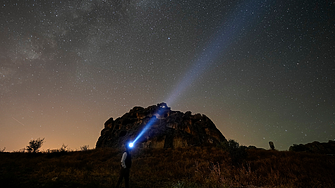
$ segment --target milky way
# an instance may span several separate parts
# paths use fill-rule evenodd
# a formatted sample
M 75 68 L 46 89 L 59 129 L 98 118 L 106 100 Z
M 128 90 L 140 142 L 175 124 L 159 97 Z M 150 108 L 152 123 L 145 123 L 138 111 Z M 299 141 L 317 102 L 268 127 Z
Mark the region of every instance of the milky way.
M 107 119 L 120 117 L 135 106 L 145 107 L 166 101 L 172 110 L 204 114 L 210 118 L 226 138 L 235 140 L 243 145 L 269 148 L 268 142 L 273 141 L 277 149 L 287 150 L 290 145 L 318 141 L 323 142 L 335 139 L 335 110 L 334 106 L 335 80 L 335 1 L 289 1 L 249 0 L 228 1 L 212 0 L 159 0 L 155 1 L 141 0 L 109 0 L 40 1 L 28 0 L 26 1 L 2 1 L 0 20 L 0 149 L 6 147 L 6 151 L 17 151 L 25 147 L 31 139 L 46 138 L 42 150 L 59 148 L 64 144 L 74 150 L 86 145 L 93 148 Z

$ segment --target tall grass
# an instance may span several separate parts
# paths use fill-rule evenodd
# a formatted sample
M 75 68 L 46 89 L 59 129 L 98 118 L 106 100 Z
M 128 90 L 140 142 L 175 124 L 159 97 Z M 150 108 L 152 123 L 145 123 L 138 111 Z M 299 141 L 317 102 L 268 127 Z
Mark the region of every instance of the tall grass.
M 163 187 L 188 188 L 215 188 L 238 187 L 331 187 L 335 187 L 335 156 L 268 150 L 247 150 L 247 158 L 239 165 L 233 165 L 231 156 L 229 152 L 216 147 L 191 147 L 176 149 L 137 149 L 132 151 L 133 161 L 130 180 L 131 187 L 136 188 L 142 187 L 149 188 Z M 0 187 L 114 187 L 118 178 L 122 151 L 114 149 L 94 149 L 96 150 L 46 153 L 0 153 Z

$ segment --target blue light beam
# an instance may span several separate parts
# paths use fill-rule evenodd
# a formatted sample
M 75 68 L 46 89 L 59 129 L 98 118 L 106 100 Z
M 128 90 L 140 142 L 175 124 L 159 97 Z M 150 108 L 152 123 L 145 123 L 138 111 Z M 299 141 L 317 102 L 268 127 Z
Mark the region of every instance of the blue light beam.
M 226 51 L 233 42 L 237 40 L 237 36 L 243 31 L 247 29 L 259 15 L 259 9 L 266 6 L 261 3 L 265 1 L 257 0 L 250 0 L 245 3 L 239 4 L 235 10 L 228 19 L 225 19 L 221 27 L 216 33 L 213 38 L 203 50 L 200 56 L 196 59 L 194 61 L 192 68 L 186 73 L 177 86 L 171 93 L 166 101 L 170 106 L 178 99 L 181 95 L 196 79 L 200 77 L 210 65 L 212 65 L 219 56 L 223 56 Z
M 157 119 L 156 120 L 156 116 L 153 116 L 149 121 L 147 124 L 135 139 L 135 140 L 132 142 L 134 146 L 136 142 L 140 137 L 142 137 L 143 134 L 155 123 Z M 155 113 L 159 115 L 159 116 L 163 114 L 162 113 L 167 109 L 163 108 L 159 108 L 158 112 Z
M 195 59 L 192 67 L 184 76 L 176 87 L 171 93 L 166 101 L 170 105 L 174 103 L 181 95 L 199 76 L 205 72 L 206 68 L 213 64 L 219 56 L 223 56 L 226 51 L 234 40 L 237 40 L 236 37 L 238 35 L 252 24 L 254 19 L 259 18 L 259 9 L 263 7 L 267 7 L 261 2 L 267 3 L 267 0 L 250 0 L 246 2 L 239 4 L 235 10 L 228 19 L 224 20 L 224 22 L 221 27 L 216 33 L 211 41 L 209 41 L 207 47 L 203 48 L 201 55 L 196 59 Z M 156 120 L 154 115 L 132 143 L 134 145 L 143 134 L 154 124 Z M 160 117 L 164 111 L 164 109 L 160 109 L 157 113 Z

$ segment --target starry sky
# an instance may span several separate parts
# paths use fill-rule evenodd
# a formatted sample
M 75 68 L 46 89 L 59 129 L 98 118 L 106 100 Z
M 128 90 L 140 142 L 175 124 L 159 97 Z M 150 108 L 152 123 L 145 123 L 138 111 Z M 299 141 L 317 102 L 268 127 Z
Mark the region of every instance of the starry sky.
M 287 150 L 291 145 L 316 141 L 323 142 L 335 139 L 335 32 L 335 1 L 329 0 L 164 0 L 75 0 L 68 1 L 53 0 L 1 0 L 0 17 L 0 149 L 6 148 L 6 151 L 20 151 L 33 139 L 46 138 L 41 150 L 60 148 L 64 143 L 68 149 L 79 150 L 81 146 L 87 145 L 93 149 L 106 119 L 120 117 L 135 106 L 149 107 L 165 101 L 172 110 L 204 114 L 210 118 L 227 139 L 233 139 L 242 145 L 269 148 L 268 142 L 273 141 L 277 150 Z

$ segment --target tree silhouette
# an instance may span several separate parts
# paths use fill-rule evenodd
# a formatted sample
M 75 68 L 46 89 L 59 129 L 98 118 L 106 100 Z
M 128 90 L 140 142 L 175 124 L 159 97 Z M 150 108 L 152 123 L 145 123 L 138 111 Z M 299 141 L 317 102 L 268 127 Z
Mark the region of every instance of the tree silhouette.
M 26 150 L 30 153 L 33 152 L 31 153 L 36 153 L 42 145 L 44 141 L 44 137 L 43 139 L 37 138 L 39 139 L 33 140 L 30 141 L 28 146 L 27 146 Z
M 232 139 L 230 139 L 230 140 L 226 142 L 222 142 L 221 144 L 221 148 L 222 148 L 228 152 L 231 158 L 232 164 L 236 166 L 241 165 L 245 160 L 247 156 L 246 146 L 240 146 L 239 143 Z

